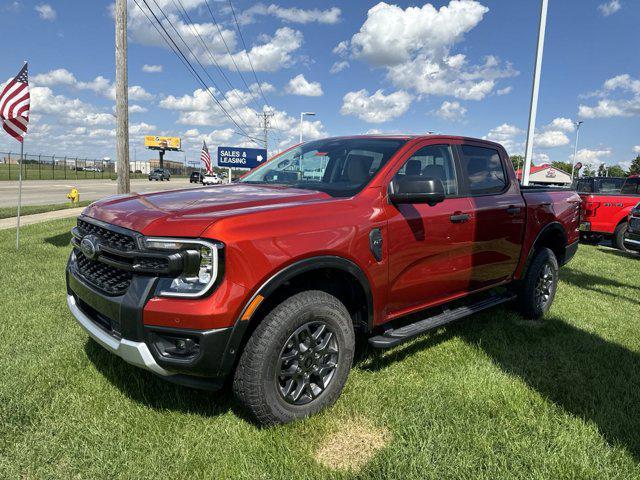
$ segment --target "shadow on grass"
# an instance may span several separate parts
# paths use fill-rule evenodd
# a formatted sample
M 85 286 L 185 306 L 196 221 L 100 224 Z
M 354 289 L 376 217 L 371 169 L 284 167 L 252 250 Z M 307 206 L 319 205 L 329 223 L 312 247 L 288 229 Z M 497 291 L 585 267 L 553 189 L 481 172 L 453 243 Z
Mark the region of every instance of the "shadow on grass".
M 636 253 L 631 253 L 612 248 L 599 248 L 598 251 L 606 254 L 622 258 L 629 259 L 633 259 L 640 260 L 640 254 Z
M 628 450 L 636 460 L 640 460 L 640 365 L 640 355 L 621 346 L 570 325 L 557 318 L 547 318 L 541 328 L 529 328 L 510 321 L 487 329 L 478 324 L 456 329 L 457 334 L 468 343 L 476 346 L 486 352 L 501 369 L 520 378 L 538 392 L 568 412 L 596 425 L 603 436 L 612 445 L 619 444 Z
M 607 290 L 601 287 L 629 288 L 640 291 L 640 286 L 625 283 L 609 278 L 602 276 L 589 274 L 566 267 L 561 270 L 560 279 L 583 289 L 592 291 L 618 299 L 622 298 L 627 301 L 640 305 L 640 300 L 636 297 L 629 297 Z
M 71 240 L 71 232 L 65 232 L 63 233 L 45 238 L 45 242 L 54 246 L 59 247 L 65 247 L 69 245 Z
M 253 423 L 246 413 L 234 399 L 228 387 L 215 392 L 186 387 L 169 382 L 151 373 L 129 364 L 123 360 L 107 351 L 93 340 L 88 339 L 85 345 L 85 352 L 98 371 L 130 399 L 151 408 L 194 414 L 210 417 L 222 415 L 230 411 L 247 422 Z

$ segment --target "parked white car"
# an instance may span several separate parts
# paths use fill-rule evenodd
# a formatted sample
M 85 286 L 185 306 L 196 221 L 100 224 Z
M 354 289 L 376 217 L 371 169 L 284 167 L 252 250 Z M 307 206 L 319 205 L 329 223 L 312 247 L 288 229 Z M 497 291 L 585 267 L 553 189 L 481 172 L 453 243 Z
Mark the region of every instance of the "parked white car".
M 206 174 L 203 176 L 202 183 L 204 185 L 213 185 L 222 184 L 222 179 L 216 174 Z

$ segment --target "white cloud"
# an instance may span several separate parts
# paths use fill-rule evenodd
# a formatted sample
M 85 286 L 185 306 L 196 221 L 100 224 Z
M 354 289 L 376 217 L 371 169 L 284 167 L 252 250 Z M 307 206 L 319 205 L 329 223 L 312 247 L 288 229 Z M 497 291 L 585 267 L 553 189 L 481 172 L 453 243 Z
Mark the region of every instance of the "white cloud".
M 404 91 L 396 91 L 386 96 L 381 89 L 370 95 L 367 90 L 363 89 L 358 91 L 348 92 L 343 98 L 343 104 L 340 111 L 342 115 L 354 115 L 366 122 L 373 123 L 382 123 L 398 117 L 404 114 L 408 109 L 412 100 L 412 96 Z
M 323 95 L 323 91 L 320 82 L 311 82 L 307 81 L 303 74 L 300 74 L 290 80 L 286 88 L 287 93 L 295 95 L 306 96 L 310 96 L 314 97 Z
M 637 145 L 633 147 L 633 152 L 636 154 L 640 154 L 640 145 Z
M 354 58 L 362 60 L 372 65 L 387 68 L 387 79 L 401 89 L 410 89 L 421 95 L 446 95 L 465 100 L 481 100 L 493 91 L 499 79 L 518 75 L 510 64 L 502 65 L 496 57 L 489 54 L 481 65 L 469 65 L 465 55 L 451 53 L 454 46 L 463 40 L 464 35 L 480 23 L 489 9 L 475 0 L 452 0 L 439 9 L 428 3 L 421 7 L 410 7 L 403 9 L 398 6 L 380 2 L 368 11 L 367 18 L 359 31 L 347 42 L 341 42 L 333 52 L 344 56 L 348 50 Z
M 570 132 L 574 131 L 575 127 L 573 120 L 563 117 L 557 117 L 548 124 L 547 128 L 554 130 L 559 130 L 565 132 Z
M 465 116 L 467 109 L 460 104 L 459 102 L 455 101 L 452 102 L 448 101 L 444 101 L 436 112 L 436 115 L 446 120 L 453 120 L 451 121 L 461 120 Z
M 500 96 L 509 94 L 512 90 L 512 86 L 508 86 L 501 89 L 496 90 L 496 94 Z
M 349 67 L 349 62 L 345 60 L 341 61 L 338 61 L 333 64 L 330 70 L 330 74 L 335 74 L 340 72 Z
M 148 73 L 160 73 L 164 70 L 162 65 L 154 65 L 144 64 L 142 68 L 142 71 Z
M 36 75 L 32 78 L 32 84 L 40 86 L 53 86 L 60 85 L 70 87 L 79 90 L 89 90 L 99 95 L 115 101 L 115 85 L 109 80 L 101 75 L 88 82 L 79 81 L 74 74 L 64 68 L 60 68 L 44 73 Z M 129 99 L 134 101 L 143 100 L 150 100 L 155 97 L 139 85 L 134 85 L 129 88 Z
M 523 146 L 521 137 L 524 133 L 523 130 L 511 124 L 504 123 L 493 129 L 491 129 L 487 135 L 482 137 L 484 139 L 493 141 L 499 143 L 511 154 L 516 154 L 523 151 Z
M 550 148 L 562 146 L 566 145 L 570 143 L 569 139 L 564 132 L 556 130 L 550 130 L 535 134 L 534 141 L 534 146 L 544 148 Z
M 243 12 L 238 17 L 240 24 L 248 24 L 256 22 L 256 16 L 272 16 L 287 22 L 304 24 L 314 22 L 325 24 L 334 24 L 340 22 L 341 8 L 334 7 L 324 10 L 315 9 L 287 8 L 278 5 L 272 4 L 268 6 L 262 3 L 258 3 Z
M 607 2 L 598 6 L 598 8 L 601 12 L 604 17 L 609 16 L 615 13 L 621 9 L 621 4 L 619 0 L 611 0 Z
M 576 160 L 581 162 L 592 166 L 603 162 L 602 157 L 608 157 L 612 155 L 612 151 L 610 148 L 606 148 L 594 150 L 585 148 L 577 151 Z
M 186 24 L 182 19 L 182 12 L 178 9 L 176 0 L 156 0 L 169 20 L 159 17 L 161 21 L 169 31 L 177 30 L 203 65 L 218 64 L 229 69 L 235 69 L 234 61 L 241 71 L 251 71 L 251 65 L 247 57 L 247 51 L 238 49 L 239 39 L 235 28 L 226 28 L 222 25 L 209 22 Z M 273 72 L 289 66 L 296 62 L 293 53 L 301 47 L 303 40 L 302 32 L 286 27 L 281 27 L 271 36 L 263 35 L 259 37 L 261 42 L 250 47 L 248 52 L 255 71 Z M 128 30 L 132 41 L 147 46 L 154 46 L 168 49 L 167 44 L 132 0 L 128 0 L 129 9 Z M 186 12 L 195 11 L 194 18 L 200 8 L 204 8 L 204 0 L 182 0 Z M 227 46 L 232 53 L 230 57 L 227 51 Z M 113 3 L 110 8 L 113 17 Z
M 640 115 L 640 80 L 635 79 L 628 74 L 622 74 L 606 80 L 603 85 L 603 90 L 595 93 L 592 95 L 602 97 L 595 106 L 579 105 L 579 117 L 591 119 L 593 118 L 624 117 L 628 117 Z
M 226 141 L 232 141 L 239 146 L 256 146 L 253 142 L 236 134 L 237 129 L 212 98 L 206 90 L 198 89 L 191 94 L 179 96 L 169 95 L 160 101 L 159 107 L 179 113 L 177 123 L 191 127 L 215 127 L 216 137 Z M 260 112 L 254 109 L 250 105 L 260 94 L 256 85 L 250 85 L 250 91 L 233 90 L 221 93 L 211 89 L 211 93 L 220 99 L 224 98 L 223 106 L 229 111 L 227 102 L 233 105 L 237 113 L 234 118 L 250 136 L 261 138 L 263 134 L 258 115 Z M 273 134 L 271 140 L 271 148 L 291 145 L 299 134 L 299 117 L 289 115 L 284 111 L 272 109 L 271 125 Z M 312 121 L 304 120 L 303 125 L 303 134 L 305 139 L 312 139 L 326 137 L 327 133 L 321 121 Z M 197 137 L 201 135 L 199 130 L 195 128 L 190 128 L 186 131 L 191 135 Z M 263 90 L 268 91 L 274 88 L 269 84 L 263 84 Z M 214 137 L 211 137 L 211 143 L 215 146 Z
M 34 7 L 38 14 L 41 19 L 49 21 L 52 21 L 56 19 L 57 15 L 56 11 L 48 4 L 40 4 Z

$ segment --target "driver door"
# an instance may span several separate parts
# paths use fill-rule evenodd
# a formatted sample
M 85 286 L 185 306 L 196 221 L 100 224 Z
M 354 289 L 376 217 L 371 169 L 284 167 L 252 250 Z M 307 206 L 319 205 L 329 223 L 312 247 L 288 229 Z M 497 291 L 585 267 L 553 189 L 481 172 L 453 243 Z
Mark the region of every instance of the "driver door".
M 474 218 L 470 200 L 461 194 L 459 166 L 454 154 L 454 147 L 449 144 L 418 146 L 395 174 L 394 180 L 398 181 L 407 176 L 438 179 L 444 184 L 445 200 L 432 206 L 423 203 L 409 204 L 386 204 L 388 223 L 389 253 L 389 284 L 387 317 L 392 318 L 440 303 L 468 289 L 472 265 L 471 261 Z

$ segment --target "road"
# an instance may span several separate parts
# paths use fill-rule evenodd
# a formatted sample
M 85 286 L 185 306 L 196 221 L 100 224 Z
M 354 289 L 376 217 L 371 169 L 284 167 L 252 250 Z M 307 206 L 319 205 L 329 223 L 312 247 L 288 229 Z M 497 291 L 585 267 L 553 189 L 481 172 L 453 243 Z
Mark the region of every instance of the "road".
M 22 205 L 43 205 L 65 203 L 69 201 L 66 197 L 72 187 L 78 188 L 81 200 L 95 200 L 110 195 L 116 194 L 116 181 L 106 179 L 104 180 L 83 180 L 76 182 L 61 180 L 36 180 L 23 182 L 22 199 Z M 145 179 L 131 180 L 131 191 L 141 193 L 182 188 L 195 187 L 199 184 L 190 184 L 188 179 L 180 178 L 165 182 L 149 181 Z M 10 207 L 17 205 L 18 191 L 18 181 L 1 181 L 0 186 L 0 207 Z

